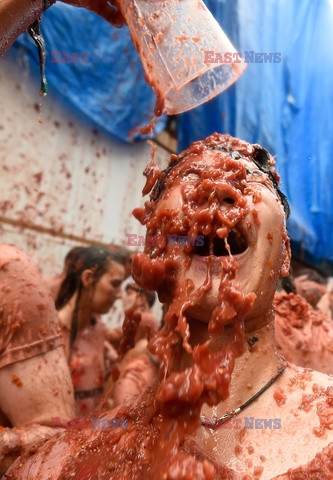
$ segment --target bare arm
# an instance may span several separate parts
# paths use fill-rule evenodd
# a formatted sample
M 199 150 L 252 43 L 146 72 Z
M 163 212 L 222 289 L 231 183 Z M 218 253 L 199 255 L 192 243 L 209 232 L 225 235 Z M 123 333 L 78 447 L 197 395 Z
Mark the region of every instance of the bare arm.
M 27 30 L 30 25 L 42 14 L 45 7 L 44 0 L 0 0 L 0 57 L 6 52 L 18 37 L 22 33 Z M 96 13 L 115 26 L 120 27 L 124 22 L 120 13 L 115 7 L 111 6 L 109 1 L 105 0 L 69 0 L 65 3 L 76 6 L 86 8 Z M 49 5 L 55 3 L 55 0 L 48 0 Z
M 331 480 L 333 473 L 333 443 L 331 443 L 315 456 L 314 459 L 307 464 L 294 469 L 290 469 L 287 473 L 278 476 L 271 480 L 290 480 L 298 478 L 302 478 L 312 480 L 319 478 L 322 480 Z
M 30 25 L 42 14 L 44 6 L 43 0 L 1 0 L 0 5 L 0 56 L 4 54 L 6 50 L 10 48 L 13 43 L 20 34 L 27 30 Z
M 62 346 L 43 354 L 5 367 L 0 370 L 0 408 L 14 427 L 0 429 L 0 476 L 17 457 L 35 445 L 49 438 L 60 430 L 52 427 L 52 418 L 57 417 L 68 419 L 75 417 L 75 412 L 73 390 L 69 372 Z

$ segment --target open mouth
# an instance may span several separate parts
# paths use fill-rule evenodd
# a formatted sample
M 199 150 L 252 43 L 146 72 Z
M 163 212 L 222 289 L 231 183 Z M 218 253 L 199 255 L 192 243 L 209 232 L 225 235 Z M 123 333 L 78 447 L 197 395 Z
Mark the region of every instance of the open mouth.
M 196 246 L 193 253 L 200 256 L 207 256 L 212 255 L 218 257 L 233 255 L 238 255 L 246 251 L 248 244 L 247 240 L 243 234 L 239 230 L 233 229 L 229 232 L 226 243 L 224 239 L 219 238 L 217 235 L 212 239 L 208 236 L 204 236 L 204 244 L 201 246 Z M 229 248 L 227 249 L 228 244 Z

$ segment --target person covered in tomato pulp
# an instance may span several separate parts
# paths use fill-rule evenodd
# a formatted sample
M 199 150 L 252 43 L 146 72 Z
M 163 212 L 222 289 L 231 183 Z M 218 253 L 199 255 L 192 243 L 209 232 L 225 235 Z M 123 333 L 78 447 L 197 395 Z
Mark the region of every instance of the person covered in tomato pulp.
M 166 236 L 165 244 L 148 246 L 132 260 L 132 276 L 142 288 L 156 290 L 165 307 L 163 326 L 149 342 L 149 350 L 162 359 L 158 381 L 130 404 L 123 405 L 105 414 L 107 418 L 127 418 L 128 429 L 92 429 L 88 424 L 79 431 L 62 433 L 48 441 L 34 455 L 21 457 L 7 473 L 5 480 L 34 478 L 53 480 L 65 478 L 124 479 L 193 479 L 200 480 L 233 479 L 290 480 L 296 478 L 332 479 L 333 437 L 332 423 L 333 405 L 333 379 L 325 374 L 286 363 L 275 349 L 273 299 L 279 276 L 288 276 L 290 257 L 289 239 L 286 230 L 286 219 L 289 209 L 285 196 L 281 193 L 273 158 L 264 148 L 229 136 L 215 133 L 203 141 L 196 142 L 178 156 L 172 155 L 167 169 L 160 173 L 152 161 L 145 171 L 150 199 L 133 213 L 147 229 L 147 236 Z M 203 245 L 168 245 L 167 234 L 194 237 L 204 235 Z

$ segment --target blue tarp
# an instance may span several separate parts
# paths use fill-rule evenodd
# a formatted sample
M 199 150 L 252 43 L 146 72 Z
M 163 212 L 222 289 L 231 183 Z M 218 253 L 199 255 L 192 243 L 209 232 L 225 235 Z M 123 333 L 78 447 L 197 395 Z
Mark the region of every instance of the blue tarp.
M 43 16 L 41 27 L 47 48 L 46 75 L 51 90 L 55 91 L 63 97 L 67 103 L 88 117 L 99 127 L 120 140 L 127 141 L 142 137 L 138 134 L 129 134 L 133 129 L 144 126 L 153 116 L 155 97 L 151 88 L 144 80 L 142 64 L 133 45 L 127 26 L 119 29 L 113 27 L 95 14 L 84 9 L 72 7 L 57 1 Z M 27 54 L 32 65 L 38 70 L 37 49 L 27 33 L 17 40 L 12 50 L 18 55 Z M 156 123 L 155 134 L 161 132 L 165 126 L 166 119 L 162 118 Z M 71 63 L 74 59 L 78 63 Z
M 311 255 L 318 264 L 323 258 L 333 262 L 332 210 L 332 171 L 330 164 L 333 157 L 333 11 L 329 0 L 209 0 L 205 2 L 239 52 L 280 53 L 280 63 L 250 63 L 246 72 L 235 85 L 212 101 L 179 117 L 179 131 L 180 149 L 187 147 L 191 141 L 201 139 L 215 131 L 231 134 L 249 141 L 261 144 L 277 157 L 277 167 L 282 179 L 282 187 L 290 200 L 292 212 L 288 227 L 292 240 Z M 132 44 L 127 28 L 115 29 L 90 12 L 58 3 L 43 16 L 43 29 L 48 48 L 47 77 L 50 85 L 72 105 L 91 119 L 100 127 L 120 139 L 128 141 L 131 129 L 145 123 L 151 118 L 155 100 L 150 87 L 144 82 L 141 64 Z M 52 51 L 70 54 L 74 52 L 88 55 L 88 63 L 52 63 Z M 35 49 L 26 36 L 21 36 L 17 45 L 27 47 L 30 59 L 37 66 Z M 164 128 L 165 118 L 157 125 L 157 132 Z M 53 53 L 53 61 L 60 56 Z
M 215 131 L 228 133 L 254 143 L 260 143 L 277 157 L 277 168 L 282 178 L 282 188 L 286 193 L 291 205 L 292 214 L 288 224 L 289 233 L 292 239 L 318 263 L 323 259 L 333 262 L 333 176 L 331 163 L 333 159 L 333 7 L 328 0 L 239 0 L 206 0 L 207 5 L 231 40 L 238 52 L 280 53 L 281 63 L 249 63 L 247 70 L 235 85 L 212 101 L 194 110 L 181 115 L 179 120 L 180 148 L 186 148 L 191 141 L 201 139 Z

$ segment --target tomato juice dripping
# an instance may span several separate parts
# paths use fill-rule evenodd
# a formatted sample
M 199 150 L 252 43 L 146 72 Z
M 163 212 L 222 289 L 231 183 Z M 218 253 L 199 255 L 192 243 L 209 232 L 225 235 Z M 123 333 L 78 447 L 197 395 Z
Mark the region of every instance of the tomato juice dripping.
M 251 161 L 256 147 L 226 135 L 214 134 L 202 142 L 197 142 L 178 156 L 172 154 L 169 168 L 157 177 L 155 168 L 148 168 L 145 172 L 147 179 L 144 191 L 151 194 L 143 209 L 135 209 L 134 214 L 147 229 L 147 235 L 187 235 L 192 238 L 202 234 L 209 239 L 209 252 L 202 260 L 206 268 L 206 275 L 201 285 L 196 286 L 188 274 L 195 255 L 195 245 L 169 247 L 165 244 L 146 246 L 143 253 L 135 254 L 132 265 L 133 278 L 144 288 L 155 289 L 166 306 L 163 328 L 149 341 L 149 350 L 162 359 L 159 381 L 131 404 L 122 406 L 116 412 L 100 413 L 101 418 L 128 418 L 128 429 L 94 430 L 89 427 L 89 418 L 86 426 L 80 425 L 80 430 L 50 440 L 39 451 L 37 457 L 30 459 L 29 474 L 41 479 L 82 479 L 144 480 L 149 479 L 190 480 L 237 479 L 243 478 L 226 467 L 219 465 L 205 452 L 201 450 L 187 437 L 201 425 L 200 415 L 202 404 L 216 405 L 228 397 L 228 390 L 236 357 L 242 355 L 244 346 L 244 320 L 255 299 L 254 293 L 243 295 L 237 280 L 238 264 L 228 248 L 229 255 L 215 257 L 213 249 L 213 240 L 218 236 L 228 247 L 228 235 L 250 211 L 245 195 L 250 189 L 244 164 L 236 159 L 242 157 Z M 207 327 L 208 339 L 201 344 L 192 345 L 188 312 L 210 292 L 217 263 L 220 270 L 218 305 L 212 312 Z M 222 335 L 226 323 L 233 326 L 233 342 L 221 348 L 216 348 L 216 340 Z M 176 186 L 180 191 L 181 202 L 177 210 L 162 202 Z M 177 369 L 178 360 L 184 350 L 192 360 L 186 369 Z M 129 336 L 134 335 L 137 319 L 129 319 Z M 10 472 L 6 479 L 18 479 Z M 226 197 L 229 201 L 228 209 L 224 203 Z
M 137 401 L 137 407 L 121 407 L 121 414 L 129 418 L 129 430 L 110 438 L 110 432 L 107 440 L 114 455 L 108 457 L 103 447 L 103 475 L 110 472 L 112 458 L 112 478 L 185 478 L 210 479 L 217 478 L 218 470 L 208 458 L 199 460 L 190 452 L 184 437 L 200 427 L 200 411 L 204 402 L 214 405 L 227 398 L 229 385 L 236 357 L 243 353 L 244 317 L 254 302 L 255 294 L 243 295 L 237 283 L 237 262 L 231 257 L 221 259 L 222 271 L 219 292 L 220 305 L 214 310 L 208 328 L 211 338 L 202 345 L 190 346 L 190 329 L 185 314 L 186 310 L 210 290 L 213 261 L 213 255 L 208 256 L 206 279 L 200 287 L 195 289 L 192 281 L 185 277 L 191 262 L 191 247 L 187 248 L 187 256 L 182 256 L 182 248 L 167 249 L 167 245 L 146 247 L 144 253 L 135 255 L 133 262 L 133 277 L 145 288 L 155 288 L 168 305 L 162 330 L 150 341 L 149 349 L 163 360 L 159 382 L 142 399 Z M 158 208 L 160 202 L 146 202 L 144 210 L 137 210 L 135 214 L 147 228 L 147 235 L 166 235 L 171 232 L 195 237 L 201 233 L 213 237 L 218 228 L 226 240 L 230 229 L 243 219 L 248 212 L 247 204 L 243 194 L 245 186 L 246 172 L 243 165 L 230 157 L 229 152 L 213 151 L 204 143 L 197 142 L 186 153 L 186 159 L 180 163 L 181 172 L 176 167 L 167 178 L 166 189 L 174 187 L 190 175 L 196 176 L 194 182 L 185 182 L 180 186 L 183 200 L 182 214 L 179 218 L 172 212 Z M 223 332 L 224 324 L 233 322 L 234 342 L 218 351 L 213 349 L 214 339 Z M 182 348 L 193 357 L 193 365 L 183 371 L 175 371 L 175 364 Z M 77 457 L 73 463 L 66 468 L 66 475 L 87 470 Z M 147 181 L 144 191 L 148 193 L 153 187 L 156 169 L 145 170 Z M 230 209 L 221 212 L 220 198 L 227 193 L 235 202 Z M 102 433 L 89 448 L 89 465 L 93 460 L 93 451 L 100 451 Z M 121 468 L 130 458 L 131 468 L 125 475 Z M 201 161 L 203 154 L 213 162 L 210 166 Z M 248 153 L 247 144 L 239 141 L 239 147 Z M 208 142 L 219 144 L 219 138 L 212 136 Z M 159 176 L 164 179 L 165 172 Z

